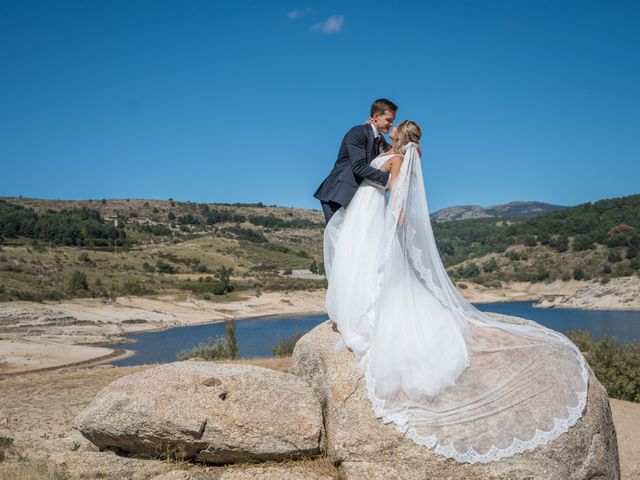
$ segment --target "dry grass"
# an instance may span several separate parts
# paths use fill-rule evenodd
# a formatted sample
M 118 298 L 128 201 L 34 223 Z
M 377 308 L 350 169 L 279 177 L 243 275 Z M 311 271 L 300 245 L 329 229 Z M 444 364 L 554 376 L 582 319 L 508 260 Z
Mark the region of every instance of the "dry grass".
M 45 460 L 35 460 L 26 459 L 15 462 L 0 464 L 0 478 L 8 480 L 66 480 L 70 478 L 66 469 L 61 466 L 56 466 Z

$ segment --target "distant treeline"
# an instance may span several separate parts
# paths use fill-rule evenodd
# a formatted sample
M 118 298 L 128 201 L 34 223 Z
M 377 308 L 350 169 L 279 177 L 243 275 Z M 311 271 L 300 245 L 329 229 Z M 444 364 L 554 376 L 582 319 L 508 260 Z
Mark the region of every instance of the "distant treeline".
M 493 219 L 474 219 L 434 223 L 433 227 L 438 246 L 445 265 L 453 265 L 470 258 L 480 257 L 489 253 L 501 253 L 511 246 L 521 244 L 527 246 L 546 245 L 560 252 L 567 251 L 570 246 L 569 237 L 573 237 L 572 250 L 581 251 L 595 248 L 597 243 L 612 249 L 622 249 L 628 259 L 636 258 L 640 250 L 640 194 L 624 197 L 583 204 L 520 221 Z
M 115 239 L 119 241 L 126 239 L 124 229 L 115 227 L 112 223 L 103 221 L 98 211 L 84 207 L 56 211 L 52 210 L 39 214 L 33 210 L 25 207 L 0 200 L 0 236 L 8 238 L 24 237 L 47 242 L 58 245 L 97 246 L 106 246 L 113 245 Z
M 176 220 L 178 223 L 190 225 L 200 225 L 204 223 L 208 225 L 215 225 L 221 223 L 243 223 L 248 221 L 254 225 L 269 228 L 279 229 L 290 228 L 311 228 L 322 227 L 323 224 L 304 219 L 300 219 L 284 220 L 274 216 L 247 215 L 236 214 L 224 210 L 208 209 L 203 213 L 205 217 L 204 220 L 192 214 L 183 215 L 176 218 L 172 213 L 169 213 L 169 220 Z

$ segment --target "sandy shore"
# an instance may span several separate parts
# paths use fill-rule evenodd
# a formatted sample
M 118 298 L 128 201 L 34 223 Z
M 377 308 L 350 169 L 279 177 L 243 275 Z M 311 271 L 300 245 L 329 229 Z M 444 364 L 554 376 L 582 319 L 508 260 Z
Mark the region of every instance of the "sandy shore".
M 15 376 L 0 376 L 0 389 L 3 393 L 0 403 L 0 410 L 6 414 L 15 437 L 15 448 L 4 462 L 0 462 L 0 478 L 27 478 L 31 479 L 60 478 L 128 478 L 143 479 L 173 470 L 203 471 L 203 467 L 192 464 L 120 456 L 112 452 L 101 452 L 71 427 L 72 420 L 94 397 L 100 389 L 118 378 L 150 367 L 151 366 L 117 367 L 103 365 L 84 368 L 72 368 L 43 372 L 36 372 Z M 610 399 L 618 440 L 623 480 L 640 479 L 640 404 Z M 246 360 L 242 363 L 254 363 L 264 367 L 287 371 L 291 358 L 277 359 Z M 223 471 L 226 467 L 206 467 L 207 473 L 211 474 Z M 312 463 L 309 467 L 326 469 L 327 465 Z

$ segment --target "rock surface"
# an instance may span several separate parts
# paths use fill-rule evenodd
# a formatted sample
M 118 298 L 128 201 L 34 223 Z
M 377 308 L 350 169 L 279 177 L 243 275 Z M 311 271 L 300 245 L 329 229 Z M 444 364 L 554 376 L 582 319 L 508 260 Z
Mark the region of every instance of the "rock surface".
M 634 277 L 624 277 L 620 278 L 613 278 L 605 284 L 595 282 L 587 285 L 572 294 L 564 295 L 545 296 L 536 306 L 540 307 L 549 308 L 557 307 L 564 308 L 574 308 L 594 310 L 640 310 L 640 278 Z
M 85 410 L 74 419 L 74 426 L 88 439 L 100 448 L 118 449 L 140 455 L 190 459 L 215 464 L 243 461 L 291 459 L 318 454 L 323 433 L 321 406 L 313 392 L 304 380 L 289 374 L 254 366 L 185 361 L 160 366 L 120 378 L 103 389 Z
M 172 471 L 152 478 L 151 480 L 334 480 L 332 476 L 318 472 L 308 468 L 295 466 L 252 466 L 240 468 L 231 468 L 221 472 L 201 472 Z
M 459 463 L 416 444 L 399 433 L 392 424 L 384 424 L 374 416 L 372 406 L 366 395 L 363 378 L 359 376 L 353 361 L 353 354 L 348 350 L 333 350 L 339 335 L 332 322 L 325 322 L 301 338 L 295 347 L 291 372 L 304 378 L 310 383 L 325 406 L 326 450 L 329 459 L 339 466 L 341 477 L 345 479 L 423 479 L 436 478 L 459 479 L 567 479 L 576 480 L 620 478 L 616 436 L 606 391 L 591 371 L 587 405 L 581 419 L 566 433 L 554 440 L 533 450 L 487 464 L 475 464 Z

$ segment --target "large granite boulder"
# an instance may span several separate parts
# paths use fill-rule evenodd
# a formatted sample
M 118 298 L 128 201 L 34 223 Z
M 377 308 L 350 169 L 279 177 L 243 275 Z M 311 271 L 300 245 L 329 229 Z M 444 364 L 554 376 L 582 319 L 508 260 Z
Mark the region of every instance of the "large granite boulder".
M 295 348 L 290 372 L 307 380 L 325 406 L 324 411 L 326 434 L 324 447 L 330 460 L 338 466 L 343 479 L 433 479 L 437 478 L 456 479 L 565 479 L 570 480 L 605 479 L 618 479 L 620 475 L 616 436 L 606 391 L 591 371 L 587 404 L 583 416 L 569 431 L 550 442 L 535 449 L 487 464 L 460 463 L 440 455 L 427 448 L 418 445 L 404 436 L 391 424 L 385 424 L 374 416 L 371 404 L 366 395 L 364 381 L 355 368 L 353 355 L 349 349 L 338 350 L 334 348 L 339 336 L 334 324 L 329 321 L 320 325 L 300 339 Z
M 186 361 L 162 365 L 120 378 L 103 389 L 86 409 L 75 418 L 74 425 L 84 436 L 100 448 L 117 449 L 145 456 L 175 457 L 215 464 L 221 464 L 239 461 L 274 460 L 313 456 L 319 453 L 323 432 L 321 407 L 314 392 L 303 379 L 286 373 L 249 365 L 218 364 L 194 361 Z

